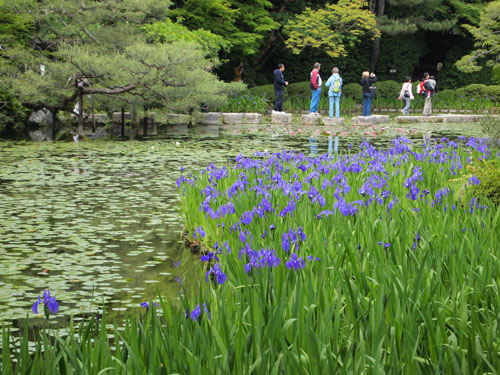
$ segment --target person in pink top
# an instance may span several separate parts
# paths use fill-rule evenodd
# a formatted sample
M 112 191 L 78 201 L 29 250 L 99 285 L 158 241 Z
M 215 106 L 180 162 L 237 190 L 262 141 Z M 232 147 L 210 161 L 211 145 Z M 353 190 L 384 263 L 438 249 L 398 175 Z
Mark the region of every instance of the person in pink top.
M 404 108 L 401 110 L 404 116 L 409 116 L 409 114 L 411 102 L 414 98 L 412 91 L 412 87 L 411 78 L 412 77 L 409 76 L 405 77 L 405 81 L 402 86 L 398 100 L 404 100 L 405 104 Z

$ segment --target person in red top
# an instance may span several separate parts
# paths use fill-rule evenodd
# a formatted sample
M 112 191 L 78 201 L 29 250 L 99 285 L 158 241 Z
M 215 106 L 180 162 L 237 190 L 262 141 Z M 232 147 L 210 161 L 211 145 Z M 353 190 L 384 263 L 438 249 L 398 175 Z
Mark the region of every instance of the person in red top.
M 311 72 L 310 85 L 312 91 L 312 95 L 310 109 L 310 114 L 318 114 L 318 107 L 320 98 L 322 82 L 321 78 L 319 74 L 321 64 L 317 62 L 314 64 L 314 68 Z

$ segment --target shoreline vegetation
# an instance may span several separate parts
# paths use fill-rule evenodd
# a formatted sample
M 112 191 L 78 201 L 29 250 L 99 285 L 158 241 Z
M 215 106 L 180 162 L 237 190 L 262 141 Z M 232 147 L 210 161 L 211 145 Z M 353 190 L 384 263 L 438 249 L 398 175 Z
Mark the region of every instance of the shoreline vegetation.
M 80 373 L 94 374 L 191 373 L 214 374 L 241 373 L 374 373 L 378 371 L 397 374 L 446 373 L 495 373 L 500 364 L 497 318 L 500 312 L 499 296 L 500 266 L 497 253 L 500 216 L 498 204 L 482 195 L 481 189 L 491 182 L 481 170 L 485 164 L 498 163 L 500 150 L 481 139 L 459 137 L 456 141 L 444 138 L 418 146 L 403 137 L 394 139 L 386 149 L 378 149 L 367 143 L 339 155 L 310 156 L 285 150 L 277 153 L 256 152 L 250 157 L 239 155 L 231 165 L 209 165 L 195 176 L 186 172 L 176 182 L 180 197 L 180 210 L 186 229 L 183 238 L 206 249 L 198 261 L 200 284 L 182 292 L 177 300 L 159 299 L 143 303 L 141 314 L 131 313 L 122 327 L 106 325 L 105 313 L 75 327 L 71 322 L 65 337 L 51 336 L 50 327 L 34 333 L 26 326 L 21 339 L 9 334 L 8 328 L 2 332 L 2 374 L 41 373 Z M 32 334 L 35 346 L 27 346 Z

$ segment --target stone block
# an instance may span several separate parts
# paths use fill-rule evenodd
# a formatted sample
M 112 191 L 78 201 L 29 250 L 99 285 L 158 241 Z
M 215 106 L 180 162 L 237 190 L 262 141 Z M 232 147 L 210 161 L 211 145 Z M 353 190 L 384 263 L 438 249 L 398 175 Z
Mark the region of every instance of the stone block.
M 44 108 L 43 109 L 36 111 L 32 112 L 27 121 L 29 123 L 27 124 L 32 124 L 45 126 L 52 125 L 52 115 L 51 113 L 48 109 Z
M 312 114 L 308 114 L 306 115 L 302 115 L 302 124 L 305 125 L 319 125 L 321 122 L 321 116 L 319 115 Z
M 460 115 L 457 114 L 453 115 L 443 116 L 443 122 L 448 123 L 456 123 L 473 122 L 477 122 L 481 120 L 484 116 L 478 115 Z
M 222 113 L 222 120 L 223 124 L 232 125 L 238 125 L 242 124 L 243 118 L 243 113 Z
M 51 141 L 52 139 L 52 133 L 51 128 L 43 128 L 45 129 L 41 129 L 34 131 L 28 133 L 31 139 L 32 140 L 38 142 L 47 141 Z
M 195 120 L 197 124 L 210 125 L 219 125 L 220 121 L 220 113 L 216 112 L 212 112 L 204 113 L 203 112 L 197 114 Z
M 121 112 L 113 112 L 112 115 L 112 121 L 115 123 L 121 123 Z M 130 112 L 126 112 L 124 113 L 125 121 L 130 121 L 131 119 L 131 114 Z
M 352 125 L 369 126 L 381 123 L 389 123 L 390 121 L 390 117 L 386 115 L 373 115 L 371 116 L 364 116 L 352 117 L 351 122 Z
M 190 124 L 191 119 L 189 115 L 181 114 L 167 114 L 166 117 L 166 123 L 170 125 L 186 125 Z
M 271 123 L 274 124 L 290 124 L 292 121 L 292 114 L 284 113 L 273 113 L 271 117 Z
M 262 120 L 262 115 L 258 113 L 245 113 L 243 119 L 243 123 L 248 124 L 261 124 Z
M 327 126 L 344 125 L 344 118 L 340 118 L 332 117 L 334 118 L 326 117 L 322 117 L 321 120 L 322 124 Z

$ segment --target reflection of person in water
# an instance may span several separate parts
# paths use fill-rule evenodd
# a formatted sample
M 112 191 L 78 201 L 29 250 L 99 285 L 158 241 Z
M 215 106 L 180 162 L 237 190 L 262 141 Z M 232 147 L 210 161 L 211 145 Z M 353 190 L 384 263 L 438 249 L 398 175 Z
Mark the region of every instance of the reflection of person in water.
M 246 81 L 245 70 L 244 72 L 243 64 L 241 61 L 234 69 L 234 81 L 236 82 L 240 82 L 240 81 L 245 83 Z

